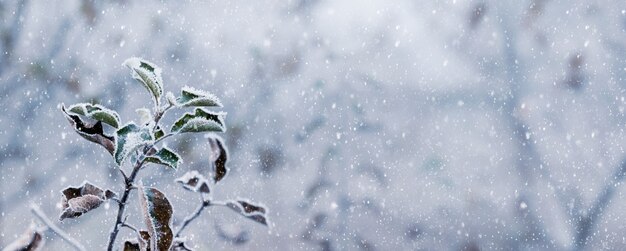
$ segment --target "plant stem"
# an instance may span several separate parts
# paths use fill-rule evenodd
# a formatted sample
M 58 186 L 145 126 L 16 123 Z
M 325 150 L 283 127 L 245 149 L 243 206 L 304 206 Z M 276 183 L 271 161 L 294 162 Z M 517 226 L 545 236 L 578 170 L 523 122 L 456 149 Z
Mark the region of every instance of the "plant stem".
M 162 117 L 169 109 L 173 107 L 173 105 L 171 104 L 167 104 L 169 105 L 162 109 L 162 110 L 157 107 L 157 111 L 154 117 L 155 124 L 155 128 L 157 124 L 158 125 L 159 122 Z
M 108 244 L 107 250 L 112 251 L 118 233 L 123 222 L 123 218 L 126 207 L 126 203 L 129 197 L 130 191 L 134 188 L 133 183 L 136 177 L 138 172 L 144 164 L 144 159 L 136 163 L 129 177 L 125 179 L 125 190 L 119 204 L 117 217 L 116 222 L 113 229 L 110 234 Z
M 179 237 L 182 232 L 187 226 L 188 224 L 200 215 L 204 208 L 205 208 L 211 205 L 210 201 L 206 200 L 203 199 L 202 204 L 198 207 L 196 209 L 193 213 L 185 218 L 179 229 L 175 232 L 175 237 Z
M 50 220 L 45 214 L 37 205 L 33 204 L 31 204 L 31 212 L 41 220 L 47 227 L 50 230 L 73 246 L 76 250 L 82 251 L 86 250 L 84 246 L 77 241 L 72 238 L 65 232 L 59 228 L 53 223 Z
M 124 227 L 129 228 L 129 229 L 134 231 L 135 232 L 139 235 L 140 234 L 139 230 L 135 227 L 131 225 L 126 223 L 122 223 L 121 226 Z
M 165 135 L 154 142 L 154 146 L 155 145 L 167 138 L 172 136 L 175 134 L 171 133 L 169 133 Z
M 131 190 L 135 188 L 134 183 L 136 177 L 138 173 L 141 169 L 143 165 L 145 160 L 145 156 L 149 150 L 153 148 L 154 145 L 169 137 L 174 135 L 170 133 L 157 140 L 153 143 L 145 147 L 142 152 L 141 156 L 139 156 L 137 161 L 130 175 L 128 177 L 126 174 L 121 168 L 119 169 L 121 173 L 124 178 L 125 184 L 125 189 L 122 197 L 118 204 L 118 213 L 116 218 L 116 222 L 110 234 L 108 244 L 107 250 L 112 251 L 117 236 L 121 227 L 129 227 L 129 225 L 125 224 L 125 220 L 123 218 L 126 207 L 126 203 L 129 197 Z M 156 129 L 162 116 L 174 105 L 170 104 L 161 110 L 157 101 L 155 109 L 157 111 L 154 118 L 154 126 L 153 130 Z

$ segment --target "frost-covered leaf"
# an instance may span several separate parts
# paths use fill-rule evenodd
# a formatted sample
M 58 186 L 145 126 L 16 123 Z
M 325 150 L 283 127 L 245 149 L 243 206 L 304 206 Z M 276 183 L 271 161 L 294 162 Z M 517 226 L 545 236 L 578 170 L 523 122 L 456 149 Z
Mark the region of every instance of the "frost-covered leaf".
M 118 114 L 113 110 L 107 108 L 101 105 L 96 104 L 94 105 L 87 103 L 82 103 L 78 104 L 75 104 L 68 107 L 68 112 L 73 112 L 73 113 L 88 117 L 88 118 L 105 123 L 115 128 L 118 128 L 120 124 L 120 118 Z
M 62 208 L 63 210 L 60 216 L 59 221 L 68 218 L 75 218 L 80 216 L 85 213 L 98 207 L 105 201 L 112 198 L 117 197 L 115 193 L 109 190 L 104 190 L 86 181 L 79 187 L 69 187 L 63 190 Z
M 193 249 L 192 249 L 185 244 L 186 240 L 185 238 L 175 238 L 172 245 L 170 249 L 170 251 L 193 251 Z
M 201 90 L 196 89 L 192 87 L 186 86 L 181 89 L 181 95 L 175 99 L 175 105 L 185 107 L 197 106 L 218 107 L 222 107 L 220 100 L 214 95 L 208 92 Z
M 126 251 L 146 251 L 150 250 L 150 236 L 148 232 L 144 230 L 140 230 L 142 231 L 139 231 L 138 236 L 134 239 L 128 239 L 124 242 L 124 246 L 123 250 Z
M 211 134 L 207 136 L 210 146 L 209 153 L 209 161 L 212 165 L 213 169 L 213 179 L 215 183 L 223 179 L 228 173 L 229 169 L 226 165 L 228 158 L 228 153 L 226 148 L 221 137 Z
M 165 134 L 164 130 L 159 126 L 157 126 L 154 131 L 154 140 L 157 140 L 164 136 Z
M 106 199 L 117 199 L 117 195 L 116 193 L 112 191 L 107 189 L 107 191 L 106 189 L 104 195 Z
M 175 106 L 177 106 L 178 105 L 176 99 L 176 98 L 172 92 L 167 92 L 166 95 L 166 99 L 170 105 Z
M 132 76 L 146 87 L 150 92 L 155 102 L 158 106 L 160 102 L 160 97 L 162 96 L 163 90 L 161 71 L 162 71 L 159 67 L 152 63 L 146 60 L 134 57 L 126 60 L 122 65 L 129 67 L 132 71 Z
M 129 154 L 133 152 L 141 146 L 151 143 L 154 139 L 153 133 L 151 131 L 150 127 L 140 127 L 133 123 L 130 123 L 125 126 L 117 130 L 116 135 L 116 145 L 114 153 L 115 160 L 118 165 L 121 165 L 124 160 Z
M 148 229 L 148 233 L 150 237 L 150 250 L 168 251 L 172 244 L 173 238 L 173 234 L 170 226 L 173 210 L 171 205 L 165 195 L 155 188 L 147 187 L 139 187 L 141 206 L 145 222 Z
M 182 158 L 176 153 L 169 149 L 165 147 L 156 152 L 156 153 L 145 158 L 145 161 L 154 163 L 159 164 L 165 165 L 174 169 L 177 169 L 179 164 L 182 162 Z
M 253 204 L 244 200 L 239 200 L 235 201 L 230 201 L 225 204 L 234 211 L 244 216 L 245 217 L 267 226 L 266 210 L 264 207 Z
M 102 122 L 94 120 L 90 121 L 87 119 L 83 119 L 80 115 L 70 111 L 68 112 L 63 105 L 62 110 L 65 116 L 73 127 L 76 132 L 82 137 L 90 141 L 101 145 L 111 154 L 113 154 L 115 150 L 115 138 L 106 134 L 103 129 Z
M 151 238 L 149 232 L 144 230 L 140 230 L 137 238 L 139 246 L 142 251 L 146 251 L 150 250 L 151 246 L 150 242 Z
M 181 177 L 175 180 L 178 183 L 182 184 L 185 189 L 195 192 L 208 193 L 206 194 L 210 193 L 209 183 L 207 179 L 196 171 L 194 170 L 186 173 Z
M 221 112 L 216 113 L 204 110 L 200 108 L 196 108 L 194 114 L 186 113 L 173 124 L 171 131 L 179 133 L 192 132 L 226 132 L 225 126 L 223 120 L 225 113 Z
M 4 248 L 3 251 L 32 251 L 41 250 L 45 242 L 45 239 L 42 231 L 37 230 L 36 226 L 32 223 L 29 228 L 17 239 Z

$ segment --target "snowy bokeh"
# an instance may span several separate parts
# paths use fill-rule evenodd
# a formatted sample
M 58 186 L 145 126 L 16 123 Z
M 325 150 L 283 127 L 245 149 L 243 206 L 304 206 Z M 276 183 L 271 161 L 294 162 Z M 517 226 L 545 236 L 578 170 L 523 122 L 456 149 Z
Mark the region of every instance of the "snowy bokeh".
M 39 222 L 28 209 L 35 203 L 61 228 L 91 250 L 104 249 L 118 209 L 112 201 L 78 218 L 59 221 L 63 188 L 89 182 L 121 193 L 124 182 L 109 152 L 77 135 L 61 112 L 61 104 L 96 103 L 118 111 L 123 121 L 142 121 L 136 109 L 151 108 L 151 97 L 122 64 L 127 58 L 142 57 L 162 67 L 164 90 L 176 93 L 184 86 L 207 90 L 221 99 L 228 131 L 222 135 L 229 149 L 231 173 L 210 190 L 215 200 L 245 198 L 267 207 L 270 227 L 263 226 L 222 207 L 209 208 L 184 231 L 189 245 L 200 250 L 626 250 L 626 183 L 626 110 L 626 1 L 539 0 L 425 1 L 290 0 L 286 1 L 106 1 L 84 0 L 58 1 L 9 0 L 0 2 L 0 248 L 18 238 L 31 222 Z M 196 208 L 201 199 L 173 181 L 192 169 L 209 173 L 208 141 L 200 134 L 184 134 L 168 139 L 167 146 L 179 152 L 185 161 L 176 171 L 149 164 L 140 174 L 141 183 L 159 188 L 168 196 L 174 208 L 174 227 Z M 71 246 L 54 234 L 48 234 L 45 250 L 69 250 Z M 144 224 L 136 200 L 131 199 L 128 222 L 138 226 Z M 170 125 L 185 111 L 168 112 L 162 123 Z M 118 244 L 135 234 L 123 228 L 117 240 Z

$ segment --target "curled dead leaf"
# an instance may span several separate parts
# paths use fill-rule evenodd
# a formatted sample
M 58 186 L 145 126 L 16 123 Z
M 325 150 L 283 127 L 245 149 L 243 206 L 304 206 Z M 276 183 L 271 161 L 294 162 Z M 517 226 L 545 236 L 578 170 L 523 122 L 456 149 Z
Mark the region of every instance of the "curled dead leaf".
M 209 152 L 209 160 L 213 167 L 213 179 L 215 183 L 223 179 L 228 173 L 229 169 L 226 165 L 228 160 L 228 153 L 223 142 L 222 138 L 214 134 L 207 135 L 210 147 Z
M 185 189 L 195 192 L 208 193 L 206 194 L 210 193 L 210 189 L 208 184 L 208 180 L 203 176 L 200 174 L 195 170 L 186 173 L 181 177 L 175 180 L 178 183 L 182 184 Z
M 173 241 L 173 233 L 170 226 L 173 212 L 173 209 L 170 203 L 164 194 L 155 188 L 149 187 L 139 187 L 141 207 L 148 231 L 142 234 L 142 239 L 147 234 L 149 237 L 149 242 L 150 250 L 167 251 L 170 249 Z
M 59 220 L 62 220 L 68 218 L 75 218 L 80 216 L 87 212 L 100 206 L 105 201 L 112 198 L 117 197 L 115 193 L 109 190 L 104 190 L 86 181 L 79 187 L 69 187 L 63 190 L 62 210 Z
M 268 225 L 266 215 L 266 210 L 264 207 L 255 205 L 251 203 L 244 200 L 239 200 L 235 201 L 230 201 L 225 204 L 234 211 L 244 216 L 245 217 L 267 226 Z

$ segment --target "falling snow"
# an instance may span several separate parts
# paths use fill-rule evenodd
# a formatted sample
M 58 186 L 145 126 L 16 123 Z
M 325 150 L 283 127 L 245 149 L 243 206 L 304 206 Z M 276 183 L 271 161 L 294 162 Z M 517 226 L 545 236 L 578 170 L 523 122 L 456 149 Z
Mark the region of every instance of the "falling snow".
M 110 145 L 108 150 L 80 137 L 61 110 L 61 104 L 82 104 L 79 111 L 90 116 L 90 126 L 108 113 L 110 124 L 154 126 L 154 100 L 175 107 L 159 121 L 167 134 L 179 118 L 189 116 L 177 128 L 182 131 L 217 130 L 228 149 L 228 176 L 218 183 L 214 179 L 216 159 L 204 134 L 185 133 L 169 137 L 162 144 L 183 159 L 174 170 L 151 162 L 137 177 L 146 187 L 157 187 L 172 205 L 171 226 L 175 231 L 203 200 L 232 202 L 206 209 L 173 243 L 184 239 L 187 246 L 199 250 L 625 250 L 626 184 L 626 2 L 514 0 L 455 1 L 357 1 L 303 0 L 281 1 L 13 1 L 0 1 L 0 235 L 0 248 L 15 248 L 43 235 L 43 250 L 71 250 L 72 245 L 44 226 L 34 207 L 88 250 L 105 250 L 118 210 L 117 198 L 95 198 L 90 206 L 76 209 L 82 216 L 60 220 L 64 188 L 79 186 L 84 180 L 122 195 L 126 186 L 118 168 L 130 173 L 131 156 L 119 167 L 114 158 L 113 129 L 107 125 L 91 139 Z M 119 158 L 141 149 L 145 137 L 154 142 L 154 130 L 131 132 Z M 127 222 L 141 230 L 146 230 L 136 191 L 131 191 Z M 126 227 L 119 232 L 118 245 L 138 234 Z M 181 103 L 203 104 L 200 117 Z M 136 78 L 151 82 L 144 86 L 129 74 L 129 67 Z M 255 205 L 263 205 L 262 211 L 245 212 Z M 236 198 L 249 198 L 250 204 L 237 202 Z M 174 181 L 193 171 L 193 177 Z M 188 184 L 196 174 L 200 183 Z

